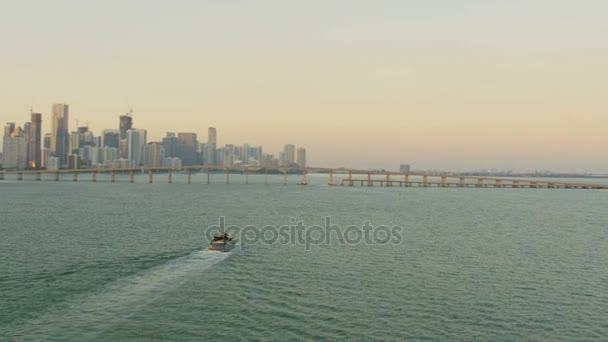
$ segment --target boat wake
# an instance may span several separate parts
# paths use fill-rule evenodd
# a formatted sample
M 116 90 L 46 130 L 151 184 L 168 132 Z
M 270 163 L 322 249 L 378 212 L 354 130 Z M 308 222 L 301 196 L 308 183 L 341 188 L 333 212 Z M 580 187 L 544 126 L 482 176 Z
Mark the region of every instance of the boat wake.
M 169 291 L 178 289 L 183 283 L 209 269 L 231 256 L 235 252 L 219 253 L 209 253 L 205 250 L 194 252 L 186 256 L 175 259 L 163 264 L 118 280 L 95 292 L 71 298 L 68 303 L 64 303 L 56 308 L 51 309 L 42 315 L 11 329 L 11 334 L 28 340 L 41 338 L 56 337 L 63 339 L 94 339 L 153 302 Z M 87 335 L 83 336 L 85 330 Z

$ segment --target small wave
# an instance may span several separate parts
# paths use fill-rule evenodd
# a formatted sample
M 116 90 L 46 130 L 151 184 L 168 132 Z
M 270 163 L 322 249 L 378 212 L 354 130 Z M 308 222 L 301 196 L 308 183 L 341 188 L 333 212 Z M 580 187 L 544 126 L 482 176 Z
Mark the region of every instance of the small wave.
M 231 256 L 237 249 L 227 253 L 210 253 L 206 251 L 197 251 L 152 268 L 115 281 L 97 292 L 71 298 L 68 303 L 64 303 L 58 307 L 50 310 L 39 317 L 21 324 L 6 335 L 28 339 L 35 339 L 53 337 L 87 339 L 94 339 L 98 336 L 135 313 L 140 309 L 152 303 L 164 293 L 178 288 L 187 280 L 211 268 Z M 86 336 L 82 335 L 86 330 Z

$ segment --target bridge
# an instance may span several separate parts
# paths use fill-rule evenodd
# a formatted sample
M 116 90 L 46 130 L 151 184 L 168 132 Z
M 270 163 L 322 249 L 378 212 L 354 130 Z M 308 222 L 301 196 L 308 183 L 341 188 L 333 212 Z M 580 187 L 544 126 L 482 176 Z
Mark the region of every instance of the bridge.
M 406 173 L 385 171 L 318 167 L 273 167 L 196 165 L 198 166 L 170 167 L 103 168 L 47 170 L 20 170 L 0 171 L 0 180 L 5 180 L 7 176 L 22 181 L 25 176 L 36 181 L 41 181 L 45 175 L 55 181 L 59 181 L 62 175 L 71 175 L 73 181 L 79 181 L 88 175 L 91 182 L 97 182 L 99 174 L 109 174 L 110 182 L 115 183 L 117 174 L 128 174 L 130 182 L 134 182 L 136 175 L 147 177 L 149 183 L 153 183 L 155 176 L 159 177 L 165 174 L 167 183 L 173 183 L 173 173 L 179 172 L 187 175 L 187 183 L 191 185 L 193 175 L 199 173 L 206 173 L 206 183 L 210 184 L 210 174 L 225 173 L 225 183 L 230 185 L 230 174 L 238 173 L 245 176 L 245 184 L 249 184 L 249 174 L 265 174 L 265 184 L 268 184 L 268 174 L 275 174 L 282 175 L 284 185 L 288 184 L 288 175 L 296 174 L 302 176 L 298 185 L 308 185 L 308 173 L 328 174 L 328 185 L 332 186 L 405 187 L 431 187 L 486 188 L 490 187 L 497 188 L 565 189 L 599 189 L 608 190 L 608 185 L 577 183 L 543 180 L 529 180 L 514 178 L 506 178 L 448 175 L 441 175 L 417 173 Z M 338 183 L 334 178 L 337 174 L 342 176 Z

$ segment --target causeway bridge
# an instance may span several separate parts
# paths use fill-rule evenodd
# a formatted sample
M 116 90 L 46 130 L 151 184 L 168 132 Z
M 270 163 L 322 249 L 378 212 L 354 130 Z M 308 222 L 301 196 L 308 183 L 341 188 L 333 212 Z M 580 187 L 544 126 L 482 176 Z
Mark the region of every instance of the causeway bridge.
M 203 174 L 203 183 L 210 184 L 211 174 L 225 174 L 225 183 L 230 185 L 230 174 L 236 174 L 244 175 L 245 184 L 249 184 L 249 175 L 265 175 L 265 183 L 268 184 L 268 175 L 282 175 L 284 185 L 288 184 L 288 175 L 299 175 L 302 179 L 296 184 L 304 186 L 308 184 L 308 175 L 312 173 L 317 174 L 327 174 L 329 186 L 406 187 L 436 187 L 447 188 L 451 187 L 466 188 L 519 188 L 542 189 L 599 189 L 608 190 L 608 185 L 580 183 L 573 183 L 560 181 L 498 177 L 486 177 L 415 173 L 407 173 L 372 170 L 314 167 L 267 167 L 245 166 L 220 166 L 199 165 L 195 166 L 171 167 L 102 168 L 45 170 L 10 170 L 0 171 L 0 180 L 13 179 L 21 181 L 25 179 L 34 181 L 49 180 L 58 181 L 70 174 L 73 181 L 86 180 L 97 183 L 99 175 L 109 176 L 110 182 L 116 182 L 116 174 L 128 175 L 129 182 L 134 182 L 136 177 L 145 177 L 149 183 L 160 181 L 164 178 L 166 182 L 173 183 L 173 173 L 185 174 L 188 184 L 192 183 L 194 177 Z

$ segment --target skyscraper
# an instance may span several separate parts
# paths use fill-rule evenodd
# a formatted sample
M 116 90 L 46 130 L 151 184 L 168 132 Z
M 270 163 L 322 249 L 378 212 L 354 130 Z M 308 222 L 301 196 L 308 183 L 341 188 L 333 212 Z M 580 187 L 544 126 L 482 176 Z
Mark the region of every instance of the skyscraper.
M 298 148 L 296 152 L 296 161 L 299 167 L 306 167 L 306 149 L 304 148 Z
M 29 154 L 28 167 L 36 169 L 42 167 L 41 139 L 41 125 L 42 117 L 40 113 L 31 113 L 31 121 L 29 139 L 28 144 Z
M 147 131 L 144 129 L 129 129 L 127 132 L 127 143 L 128 159 L 133 162 L 135 166 L 140 166 L 142 162 L 142 153 L 143 147 L 146 143 L 147 135 Z
M 122 115 L 120 116 L 119 121 L 120 119 L 119 125 L 120 139 L 124 140 L 125 138 L 126 140 L 127 131 L 132 128 L 132 118 L 131 113 L 126 113 L 128 114 Z
M 182 166 L 188 166 L 197 165 L 198 161 L 197 151 L 196 153 L 198 143 L 196 133 L 178 133 L 177 140 L 178 138 L 178 156 L 182 161 Z
M 168 158 L 174 158 L 178 157 L 178 141 L 176 135 L 175 137 L 175 133 L 167 132 L 165 137 L 162 139 L 162 143 L 164 148 L 165 157 Z
M 120 134 L 119 131 L 113 130 L 104 130 L 102 134 L 103 134 L 103 146 L 106 147 L 110 147 L 118 149 L 119 147 L 119 138 Z
M 216 128 L 212 127 L 209 127 L 208 132 L 207 155 L 207 159 L 205 163 L 207 165 L 217 165 L 216 155 L 217 145 L 217 135 Z
M 15 123 L 13 122 L 7 122 L 4 128 L 3 141 L 3 160 L 0 160 L 4 165 L 6 165 L 4 161 L 7 155 L 8 145 L 8 140 L 15 129 Z
M 163 145 L 159 142 L 151 142 L 143 146 L 143 156 L 142 160 L 143 166 L 153 167 L 157 167 L 161 166 L 163 159 L 165 158 Z
M 24 169 L 25 167 L 26 169 L 29 165 L 29 142 L 30 136 L 31 124 L 30 122 L 26 122 L 23 127 L 23 130 L 22 135 L 24 138 L 26 147 L 25 148 L 25 158 L 23 161 L 25 165 Z
M 132 129 L 132 117 L 130 112 L 126 114 L 119 117 L 120 120 L 119 125 L 119 149 L 121 158 L 128 158 L 127 130 Z
M 17 127 L 12 130 L 9 136 L 4 136 L 3 167 L 7 169 L 24 169 L 27 165 L 27 141 L 23 133 L 24 133 L 21 127 Z M 8 133 L 9 124 L 5 129 L 5 133 Z M 11 127 L 15 127 L 13 123 Z
M 285 166 L 290 166 L 294 164 L 295 162 L 295 145 L 291 144 L 288 144 L 284 146 L 284 160 Z
M 69 108 L 67 104 L 53 104 L 52 109 L 51 151 L 55 157 L 59 158 L 61 167 L 67 166 L 67 157 L 69 153 L 69 146 L 70 140 L 69 129 Z

